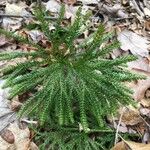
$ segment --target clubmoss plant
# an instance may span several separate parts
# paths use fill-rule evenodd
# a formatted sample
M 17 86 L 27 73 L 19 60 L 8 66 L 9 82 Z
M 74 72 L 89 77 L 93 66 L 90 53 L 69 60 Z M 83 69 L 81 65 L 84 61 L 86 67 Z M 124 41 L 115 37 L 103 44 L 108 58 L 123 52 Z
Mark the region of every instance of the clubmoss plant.
M 126 105 L 130 104 L 132 100 L 131 95 L 132 91 L 123 84 L 124 81 L 130 81 L 140 79 L 141 77 L 130 72 L 123 65 L 136 59 L 135 56 L 130 55 L 121 57 L 114 59 L 106 59 L 106 55 L 121 45 L 118 41 L 110 42 L 111 34 L 105 32 L 104 26 L 100 25 L 96 31 L 90 34 L 88 38 L 77 44 L 78 37 L 88 28 L 86 23 L 89 18 L 89 14 L 83 15 L 81 13 L 81 8 L 78 9 L 75 20 L 74 20 L 73 24 L 65 25 L 63 22 L 65 10 L 63 5 L 60 11 L 58 19 L 52 22 L 45 18 L 44 10 L 36 10 L 35 14 L 36 18 L 39 22 L 40 29 L 51 44 L 51 48 L 45 48 L 31 40 L 22 37 L 11 32 L 0 29 L 0 33 L 5 35 L 10 38 L 12 38 L 19 42 L 27 44 L 35 48 L 33 51 L 15 52 L 0 53 L 0 60 L 10 60 L 18 58 L 26 58 L 26 61 L 18 63 L 14 66 L 9 66 L 1 70 L 6 81 L 4 87 L 11 87 L 9 99 L 11 99 L 17 95 L 21 95 L 27 92 L 31 92 L 32 96 L 24 103 L 19 112 L 20 116 L 32 115 L 39 119 L 41 125 L 53 122 L 61 126 L 76 126 L 80 125 L 83 131 L 89 132 L 96 127 L 90 122 L 95 122 L 98 128 L 102 127 L 104 123 L 104 117 L 108 114 L 114 113 L 120 104 Z M 49 24 L 53 24 L 56 30 L 50 31 Z

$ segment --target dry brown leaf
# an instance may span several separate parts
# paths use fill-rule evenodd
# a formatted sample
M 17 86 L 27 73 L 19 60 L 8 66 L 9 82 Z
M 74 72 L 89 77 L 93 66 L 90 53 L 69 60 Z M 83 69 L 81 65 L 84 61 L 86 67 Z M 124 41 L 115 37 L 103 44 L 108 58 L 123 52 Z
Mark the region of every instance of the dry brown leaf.
M 121 121 L 122 122 L 126 124 L 127 125 L 135 125 L 143 121 L 139 115 L 139 114 L 138 110 L 131 108 L 133 109 L 129 108 L 131 109 L 126 108 L 122 116 Z M 122 111 L 122 108 L 120 108 L 119 112 L 121 115 Z
M 150 72 L 150 62 L 148 58 L 140 58 L 135 61 L 130 62 L 128 63 L 128 67 L 132 69 L 136 69 L 140 71 Z
M 137 143 L 135 142 L 129 141 L 125 141 L 125 142 L 131 149 L 132 150 L 150 150 L 150 144 Z
M 48 1 L 46 4 L 45 2 L 46 11 L 49 11 L 53 13 L 58 13 L 61 7 L 60 3 L 59 3 L 55 0 L 52 0 Z
M 150 107 L 150 99 L 145 98 L 141 100 L 140 99 L 140 104 L 144 107 Z
M 37 30 L 32 30 L 28 32 L 27 31 L 28 36 L 33 40 L 33 42 L 37 43 L 43 39 L 44 39 L 44 37 L 43 33 Z
M 132 150 L 150 150 L 150 144 L 136 143 L 137 142 L 127 141 L 124 140 L 124 143 L 123 141 L 116 144 L 111 150 L 129 150 L 126 145 L 128 145 L 128 147 Z
M 148 43 L 149 43 L 147 39 L 144 37 L 140 36 L 133 32 L 128 30 L 124 30 L 118 34 L 118 39 L 121 43 L 121 49 L 125 51 L 126 51 L 130 50 L 132 54 L 137 55 L 135 56 L 149 57 L 148 46 L 149 48 Z
M 20 102 L 16 100 L 12 100 L 11 102 L 11 106 L 10 107 L 12 111 L 18 111 L 22 105 L 22 103 L 20 103 Z
M 133 86 L 135 87 L 131 87 L 134 92 L 133 97 L 134 99 L 139 101 L 143 99 L 146 91 L 150 86 L 150 77 L 149 77 L 145 80 L 140 80 L 137 82 L 138 83 Z
M 8 41 L 7 41 L 5 37 L 6 36 L 0 35 L 0 46 L 5 46 L 3 45 L 7 44 Z
M 0 136 L 0 149 L 3 150 L 38 150 L 37 146 L 31 142 L 30 137 L 30 132 L 28 128 L 22 129 L 20 129 L 18 124 L 19 123 L 15 122 L 11 124 L 10 125 L 7 129 L 8 130 L 12 133 L 10 135 L 10 133 L 6 135 L 8 136 L 5 135 L 6 138 L 7 136 L 7 139 L 3 137 Z M 13 141 L 13 142 L 11 145 L 9 141 L 8 143 L 8 139 L 11 139 L 11 141 Z M 12 135 L 13 133 L 14 139 L 14 140 L 12 140 Z
M 122 141 L 118 143 L 110 150 L 127 150 L 125 143 Z
M 146 30 L 150 31 L 150 20 L 146 20 L 144 24 L 144 26 Z
M 78 1 L 76 0 L 62 0 L 60 1 L 70 5 L 74 4 Z
M 11 3 L 13 4 L 8 3 L 6 4 L 5 13 L 8 15 L 28 15 L 29 14 L 25 9 L 27 6 L 25 3 L 21 2 L 19 3 L 15 4 L 17 3 Z
M 150 116 L 150 109 L 146 108 L 140 108 L 140 110 L 139 110 L 141 114 L 146 116 Z

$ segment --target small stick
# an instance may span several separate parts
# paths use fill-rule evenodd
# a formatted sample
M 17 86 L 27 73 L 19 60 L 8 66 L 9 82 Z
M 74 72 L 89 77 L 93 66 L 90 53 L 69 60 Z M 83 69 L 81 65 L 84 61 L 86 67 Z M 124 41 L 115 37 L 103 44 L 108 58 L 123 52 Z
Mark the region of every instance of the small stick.
M 125 108 L 126 107 L 124 107 L 121 114 L 117 127 L 115 138 L 115 142 L 114 145 L 118 144 L 117 143 L 118 137 L 119 129 L 121 122 L 122 118 Z
M 133 17 L 127 17 L 123 18 L 119 18 L 113 19 L 116 21 L 118 21 L 128 19 L 133 19 Z
M 36 121 L 32 121 L 25 119 L 21 119 L 21 121 L 29 124 L 38 124 L 38 122 Z

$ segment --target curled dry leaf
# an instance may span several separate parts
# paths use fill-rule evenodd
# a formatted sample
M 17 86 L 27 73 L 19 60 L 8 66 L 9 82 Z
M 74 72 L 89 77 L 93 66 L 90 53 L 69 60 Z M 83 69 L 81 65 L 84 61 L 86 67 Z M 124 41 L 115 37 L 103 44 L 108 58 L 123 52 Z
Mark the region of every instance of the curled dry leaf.
M 137 56 L 147 57 L 149 56 L 148 47 L 149 47 L 148 44 L 149 43 L 147 39 L 144 37 L 140 36 L 133 32 L 128 30 L 124 30 L 118 34 L 118 39 L 121 43 L 121 49 L 125 51 L 126 51 L 130 50 L 132 54 L 136 55 Z

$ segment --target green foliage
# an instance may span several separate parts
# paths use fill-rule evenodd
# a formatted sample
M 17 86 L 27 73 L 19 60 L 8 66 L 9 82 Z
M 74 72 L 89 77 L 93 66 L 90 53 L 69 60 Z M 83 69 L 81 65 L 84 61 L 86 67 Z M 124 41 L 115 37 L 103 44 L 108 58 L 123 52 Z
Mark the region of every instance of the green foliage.
M 105 29 L 103 25 L 99 26 L 96 32 L 92 33 L 88 38 L 78 44 L 77 43 L 78 37 L 89 27 L 85 24 L 89 18 L 90 14 L 82 15 L 81 12 L 81 8 L 77 11 L 75 21 L 70 25 L 64 25 L 63 19 L 65 10 L 62 6 L 58 19 L 53 22 L 45 19 L 43 10 L 36 10 L 35 13 L 36 18 L 39 22 L 40 29 L 51 44 L 51 47 L 46 49 L 30 40 L 21 37 L 12 32 L 8 32 L 0 29 L 0 33 L 5 35 L 9 38 L 13 38 L 19 42 L 24 43 L 36 48 L 36 51 L 24 52 L 0 53 L 0 61 L 6 60 L 10 60 L 18 58 L 26 58 L 25 62 L 21 62 L 14 66 L 9 66 L 1 70 L 6 81 L 4 87 L 11 87 L 9 99 L 27 92 L 31 92 L 32 96 L 24 103 L 19 113 L 20 116 L 24 116 L 28 115 L 39 118 L 41 126 L 46 122 L 50 123 L 53 122 L 60 126 L 78 126 L 79 123 L 85 132 L 89 132 L 93 129 L 98 129 L 104 126 L 104 117 L 108 114 L 114 113 L 120 104 L 126 105 L 131 104 L 132 99 L 131 96 L 132 91 L 123 84 L 124 81 L 130 81 L 139 79 L 143 77 L 134 74 L 128 71 L 124 66 L 127 62 L 137 59 L 132 55 L 120 57 L 114 60 L 106 59 L 107 54 L 120 46 L 119 41 L 110 42 L 109 40 L 111 37 L 110 33 L 105 33 Z M 98 147 L 99 149 L 100 144 L 90 138 L 84 133 L 71 133 L 71 135 L 66 134 L 64 137 L 66 142 L 68 135 L 70 139 L 75 139 L 67 146 L 72 146 L 76 145 L 76 141 L 80 143 L 81 149 L 85 146 L 89 149 L 93 149 L 90 147 Z M 53 24 L 56 30 L 50 31 L 49 29 L 49 24 Z M 53 137 L 50 136 L 47 142 L 55 140 L 55 136 Z M 56 131 L 56 137 L 65 134 L 58 131 L 58 135 Z M 62 142 L 61 139 L 57 142 Z
M 93 131 L 87 134 L 84 132 L 80 132 L 79 133 L 78 128 L 66 128 L 48 127 L 49 130 L 45 132 L 43 132 L 36 130 L 33 129 L 36 135 L 35 138 L 36 144 L 37 142 L 40 146 L 40 150 L 81 150 L 110 150 L 114 143 L 115 132 L 111 131 L 111 129 L 108 133 L 108 129 L 106 132 L 104 131 L 100 133 L 96 131 Z

